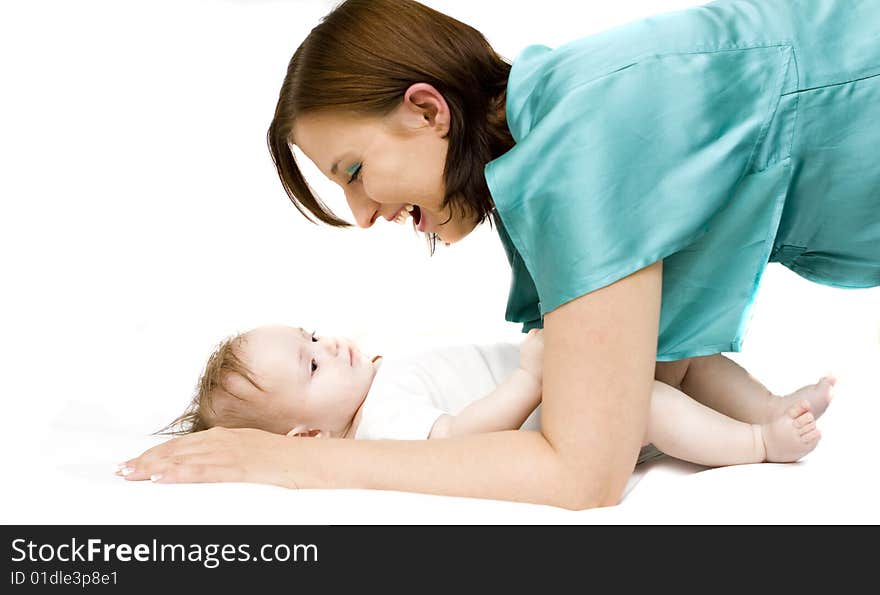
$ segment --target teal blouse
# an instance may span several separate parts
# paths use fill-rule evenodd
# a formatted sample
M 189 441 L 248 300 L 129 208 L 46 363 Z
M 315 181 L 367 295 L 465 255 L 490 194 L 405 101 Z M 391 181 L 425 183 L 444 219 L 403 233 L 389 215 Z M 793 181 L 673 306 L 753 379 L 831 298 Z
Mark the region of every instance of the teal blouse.
M 657 359 L 663 361 L 740 349 L 755 294 L 767 262 L 777 261 L 810 280 L 848 289 L 880 285 L 880 12 L 876 0 L 724 0 L 700 7 L 650 18 L 551 49 L 542 45 L 526 47 L 513 63 L 508 85 L 507 118 L 516 146 L 487 165 L 484 173 L 495 204 L 494 219 L 513 271 L 506 317 L 527 329 L 541 325 L 544 314 L 573 299 L 603 287 L 661 259 L 664 263 Z

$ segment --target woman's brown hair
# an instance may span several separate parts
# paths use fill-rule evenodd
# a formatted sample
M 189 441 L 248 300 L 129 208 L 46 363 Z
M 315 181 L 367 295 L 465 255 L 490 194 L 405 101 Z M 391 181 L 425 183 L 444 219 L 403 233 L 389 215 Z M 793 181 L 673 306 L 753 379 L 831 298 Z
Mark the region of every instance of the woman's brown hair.
M 443 207 L 450 203 L 463 212 L 475 213 L 480 223 L 488 217 L 492 203 L 484 175 L 485 165 L 511 148 L 514 143 L 507 126 L 504 109 L 510 64 L 497 54 L 478 30 L 412 0 L 346 0 L 329 13 L 309 34 L 291 58 L 267 137 L 269 149 L 282 183 L 291 201 L 308 220 L 315 221 L 311 216 L 332 226 L 343 227 L 351 225 L 338 217 L 310 190 L 288 145 L 295 119 L 303 113 L 322 110 L 343 110 L 369 116 L 384 116 L 398 106 L 410 85 L 420 82 L 432 84 L 443 96 L 452 112 L 444 177 L 446 190 Z

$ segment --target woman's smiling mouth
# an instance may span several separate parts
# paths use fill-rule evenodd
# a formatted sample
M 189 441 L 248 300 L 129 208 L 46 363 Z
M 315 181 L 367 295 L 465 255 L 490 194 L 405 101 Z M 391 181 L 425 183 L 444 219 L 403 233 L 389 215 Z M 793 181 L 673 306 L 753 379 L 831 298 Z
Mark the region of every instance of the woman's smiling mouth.
M 398 224 L 404 224 L 406 220 L 412 213 L 416 207 L 410 204 L 405 204 L 396 212 L 394 216 L 387 220 L 392 221 Z
M 404 224 L 409 217 L 412 217 L 413 225 L 414 229 L 419 232 L 427 232 L 427 218 L 420 205 L 410 204 L 404 204 L 392 217 L 386 217 L 386 220 L 392 221 L 398 224 Z
M 426 223 L 426 219 L 424 216 L 420 207 L 414 204 L 411 213 L 413 220 L 414 225 L 418 231 L 423 232 L 425 231 Z

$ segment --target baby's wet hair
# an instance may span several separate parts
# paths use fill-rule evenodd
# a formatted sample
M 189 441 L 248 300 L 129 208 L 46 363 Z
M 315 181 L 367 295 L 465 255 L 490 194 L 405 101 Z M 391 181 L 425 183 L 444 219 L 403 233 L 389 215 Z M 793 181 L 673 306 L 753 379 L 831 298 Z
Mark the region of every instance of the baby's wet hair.
M 195 393 L 185 411 L 166 426 L 154 433 L 156 435 L 184 435 L 208 429 L 215 426 L 236 427 L 248 427 L 248 422 L 235 405 L 236 401 L 243 402 L 244 398 L 230 388 L 229 378 L 233 375 L 237 375 L 244 379 L 260 392 L 264 390 L 255 379 L 254 374 L 242 359 L 242 344 L 245 340 L 244 335 L 239 333 L 220 342 L 209 357 L 196 386 Z

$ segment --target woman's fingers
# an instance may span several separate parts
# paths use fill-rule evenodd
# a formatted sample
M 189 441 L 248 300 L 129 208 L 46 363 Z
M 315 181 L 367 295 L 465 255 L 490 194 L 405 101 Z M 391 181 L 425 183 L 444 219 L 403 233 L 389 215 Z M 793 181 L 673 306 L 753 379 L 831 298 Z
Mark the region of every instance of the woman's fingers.
M 154 476 L 166 474 L 173 470 L 183 467 L 183 468 L 223 464 L 218 459 L 216 452 L 211 450 L 189 452 L 185 454 L 171 454 L 164 456 L 135 461 L 132 465 L 133 470 L 124 476 L 127 481 L 138 481 L 151 479 L 155 481 Z
M 209 453 L 218 449 L 211 445 L 217 441 L 218 435 L 223 433 L 224 428 L 213 428 L 213 429 L 184 436 L 178 437 L 150 448 L 139 456 L 120 464 L 117 474 L 128 480 L 145 480 L 160 472 L 161 468 L 173 460 L 181 461 L 183 457 Z
M 119 474 L 132 481 L 150 480 L 159 483 L 194 482 L 252 481 L 297 487 L 289 468 L 279 463 L 278 457 L 282 451 L 290 452 L 293 447 L 292 441 L 284 436 L 253 429 L 232 429 L 216 427 L 205 431 L 176 438 L 151 448 L 138 457 L 125 462 Z
M 192 463 L 184 462 L 168 465 L 161 472 L 150 475 L 151 482 L 159 483 L 201 483 L 242 481 L 238 470 L 229 466 Z

